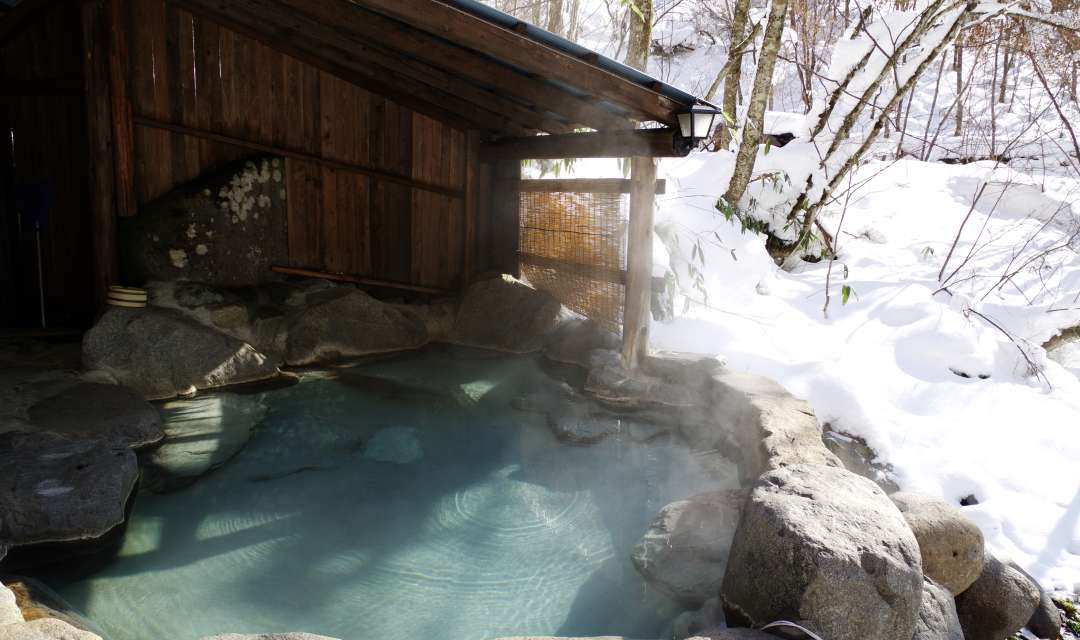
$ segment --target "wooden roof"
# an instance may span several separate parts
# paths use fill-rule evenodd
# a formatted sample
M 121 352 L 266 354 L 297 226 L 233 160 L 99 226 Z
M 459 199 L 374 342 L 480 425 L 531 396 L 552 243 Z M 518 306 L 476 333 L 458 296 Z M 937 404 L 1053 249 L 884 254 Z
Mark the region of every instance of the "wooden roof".
M 496 136 L 569 133 L 581 127 L 602 130 L 631 128 L 635 122 L 651 121 L 675 127 L 676 115 L 698 99 L 650 77 L 471 0 L 167 0 L 176 5 L 219 22 L 275 48 L 434 117 Z

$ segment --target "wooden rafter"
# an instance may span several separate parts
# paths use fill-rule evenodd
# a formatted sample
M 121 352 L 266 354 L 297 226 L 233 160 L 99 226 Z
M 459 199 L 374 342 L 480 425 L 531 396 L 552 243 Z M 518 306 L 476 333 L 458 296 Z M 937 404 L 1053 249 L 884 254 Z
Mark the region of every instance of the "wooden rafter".
M 489 111 L 456 95 L 448 93 L 401 74 L 388 72 L 369 63 L 355 53 L 327 43 L 316 34 L 295 28 L 297 18 L 290 9 L 286 10 L 276 3 L 205 0 L 166 0 L 171 4 L 263 43 L 279 51 L 352 83 L 389 97 L 407 107 L 442 121 L 464 128 L 472 128 L 497 134 L 508 131 L 527 133 L 531 130 L 501 113 Z
M 468 47 L 478 52 L 527 70 L 541 77 L 561 82 L 579 88 L 594 98 L 610 101 L 630 109 L 638 119 L 657 121 L 674 126 L 679 106 L 673 100 L 654 91 L 601 68 L 589 62 L 543 44 L 510 29 L 506 29 L 436 0 L 349 0 L 354 3 L 371 9 L 453 42 L 466 43 Z
M 512 96 L 523 102 L 558 114 L 573 124 L 601 130 L 608 129 L 631 128 L 630 121 L 585 99 L 531 76 L 521 74 L 502 64 L 401 22 L 359 7 L 348 0 L 337 0 L 333 3 L 304 0 L 280 0 L 285 4 L 309 13 L 322 21 L 335 25 L 335 30 L 367 42 L 377 41 L 381 45 L 396 52 L 438 68 L 463 80 L 487 87 L 503 95 Z M 336 5 L 346 5 L 352 11 L 342 11 Z

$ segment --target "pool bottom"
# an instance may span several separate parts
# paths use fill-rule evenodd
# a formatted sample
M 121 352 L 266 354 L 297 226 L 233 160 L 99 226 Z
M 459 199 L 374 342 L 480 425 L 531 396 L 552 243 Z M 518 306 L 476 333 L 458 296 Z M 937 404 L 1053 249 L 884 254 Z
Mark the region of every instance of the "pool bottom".
M 631 565 L 629 553 L 661 506 L 695 492 L 733 487 L 672 436 L 639 443 L 621 431 L 587 447 L 563 444 L 554 437 L 543 412 L 515 410 L 521 395 L 559 397 L 562 383 L 546 374 L 532 357 L 505 357 L 458 349 L 435 349 L 340 370 L 306 374 L 298 385 L 251 396 L 204 395 L 200 403 L 260 402 L 268 406 L 267 416 L 242 452 L 225 466 L 187 489 L 166 495 L 139 495 L 119 557 L 93 577 L 55 587 L 115 640 L 194 639 L 226 631 L 248 633 L 301 630 L 349 640 L 435 638 L 469 640 L 519 635 L 662 637 L 679 608 L 649 587 Z M 588 414 L 587 402 L 573 408 Z

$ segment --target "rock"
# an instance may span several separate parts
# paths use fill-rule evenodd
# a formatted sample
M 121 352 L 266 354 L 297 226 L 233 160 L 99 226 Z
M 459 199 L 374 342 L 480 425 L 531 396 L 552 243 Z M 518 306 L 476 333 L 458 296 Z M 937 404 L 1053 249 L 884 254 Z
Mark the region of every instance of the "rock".
M 988 552 L 985 556 L 983 569 L 978 579 L 956 598 L 956 607 L 965 640 L 999 640 L 1010 637 L 1022 628 L 1032 616 L 1040 601 L 1040 588 L 1020 570 L 1001 561 Z
M 8 588 L 7 586 L 0 584 L 0 626 L 16 623 L 25 621 L 17 603 L 15 593 Z
M 337 640 L 337 639 L 319 635 L 299 632 L 289 632 L 285 633 L 278 633 L 247 635 L 237 634 L 226 634 L 207 637 L 202 638 L 202 640 Z
M 52 618 L 60 620 L 78 629 L 101 635 L 105 635 L 57 594 L 44 584 L 34 579 L 20 576 L 4 576 L 5 585 L 14 593 L 15 599 L 24 620 L 29 621 L 45 618 Z
M 754 628 L 777 620 L 805 620 L 827 640 L 911 640 L 921 602 L 922 572 L 917 542 L 897 508 L 874 483 L 847 470 L 819 465 L 795 464 L 765 473 L 757 481 L 746 504 L 733 541 L 720 596 L 729 622 Z
M 656 588 L 682 604 L 689 606 L 700 605 L 718 594 L 726 569 L 729 553 L 746 495 L 744 491 L 732 490 L 703 493 L 669 504 L 662 509 L 632 553 L 631 558 L 638 571 Z
M 618 352 L 603 350 L 593 350 L 585 387 L 587 393 L 609 404 L 630 409 L 653 407 L 684 410 L 702 406 L 707 400 L 691 386 L 673 382 L 651 372 L 656 370 L 645 366 L 635 369 L 628 369 L 623 362 L 622 357 Z
M 123 386 L 85 382 L 71 387 L 53 396 L 37 402 L 28 411 L 30 421 L 37 427 L 45 430 L 77 436 L 103 437 L 133 448 L 140 448 L 159 442 L 164 436 L 157 410 L 138 393 Z
M 805 401 L 794 397 L 775 381 L 764 377 L 719 369 L 712 377 L 711 421 L 699 424 L 690 422 L 682 425 L 683 436 L 698 450 L 735 446 L 739 451 L 744 478 L 751 481 L 765 471 L 801 464 L 842 467 L 841 461 L 823 444 L 821 429 L 811 406 Z
M 887 493 L 891 494 L 899 491 L 899 487 L 890 477 L 893 471 L 892 466 L 886 463 L 879 462 L 877 454 L 862 438 L 830 429 L 827 423 L 821 438 L 829 451 L 836 455 L 847 469 L 873 481 Z
M 707 600 L 697 611 L 686 611 L 676 618 L 673 624 L 672 635 L 675 640 L 683 640 L 687 638 L 698 636 L 706 636 L 713 632 L 716 632 L 725 628 L 726 624 L 721 604 L 718 597 L 713 597 Z
M 509 276 L 505 275 L 476 282 L 468 288 L 462 301 L 450 337 L 451 341 L 458 344 L 513 353 L 529 353 L 538 351 L 543 348 L 546 337 L 557 327 L 562 305 L 549 293 L 537 290 Z
M 964 636 L 961 628 L 952 594 L 949 590 L 928 578 L 924 578 L 921 604 L 913 640 L 964 640 Z
M 1056 640 L 1061 637 L 1061 632 L 1063 625 L 1063 620 L 1061 612 L 1048 594 L 1040 589 L 1040 600 L 1034 613 L 1025 626 L 1037 637 L 1044 640 Z
M 244 447 L 256 425 L 264 419 L 267 408 L 261 396 L 221 392 L 188 399 L 172 400 L 159 406 L 166 438 L 162 445 L 148 454 L 144 462 L 142 485 L 145 490 L 163 493 L 187 486 L 228 461 Z
M 308 365 L 374 354 L 416 349 L 425 345 L 429 338 L 422 317 L 399 307 L 383 303 L 356 289 L 343 288 L 332 298 L 313 304 L 299 313 L 288 325 L 284 360 L 291 366 Z
M 44 543 L 81 541 L 100 538 L 124 522 L 126 504 L 136 482 L 138 470 L 135 454 L 126 446 L 101 440 L 78 438 L 45 432 L 33 433 L 11 432 L 0 434 L 0 485 L 5 489 L 0 494 L 0 537 L 13 547 Z
M 580 318 L 574 318 L 560 324 L 550 335 L 546 341 L 543 352 L 545 357 L 556 362 L 578 365 L 587 368 L 590 363 L 590 356 L 595 349 L 614 351 L 620 349 L 620 340 L 618 336 L 606 330 L 593 320 Z
M 48 618 L 43 618 L 36 620 L 0 626 L 0 640 L 101 640 L 100 636 L 74 627 L 67 623 L 60 620 Z
M 198 178 L 141 207 L 138 215 L 117 220 L 123 273 L 134 281 L 165 280 L 190 280 L 231 287 L 261 283 L 281 278 L 269 268 L 276 264 L 288 264 L 287 215 L 283 158 L 269 156 L 233 163 L 220 170 Z
M 219 328 L 227 330 L 234 330 L 246 326 L 249 321 L 249 314 L 246 306 L 238 304 L 227 304 L 210 308 L 209 311 L 211 322 Z
M 621 431 L 622 423 L 619 419 L 613 416 L 591 413 L 586 410 L 569 411 L 565 410 L 548 415 L 548 423 L 553 432 L 560 441 L 574 445 L 591 445 Z
M 961 593 L 977 579 L 982 571 L 984 551 L 983 535 L 977 526 L 962 515 L 959 509 L 940 500 L 914 493 L 898 492 L 891 496 L 918 540 L 924 574 L 956 595 Z
M 276 366 L 248 344 L 203 325 L 173 310 L 147 307 L 142 309 L 110 308 L 84 337 L 83 356 L 85 368 L 105 370 L 126 386 L 133 388 L 149 399 L 169 398 L 188 393 L 193 389 L 205 389 L 271 378 L 279 374 Z

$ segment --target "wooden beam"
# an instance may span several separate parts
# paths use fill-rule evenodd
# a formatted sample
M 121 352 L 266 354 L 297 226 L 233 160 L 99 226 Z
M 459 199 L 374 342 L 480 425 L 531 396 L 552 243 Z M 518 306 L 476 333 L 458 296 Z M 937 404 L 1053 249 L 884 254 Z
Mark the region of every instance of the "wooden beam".
M 521 263 L 528 264 L 543 268 L 548 268 L 571 273 L 596 280 L 622 285 L 626 283 L 626 271 L 593 265 L 588 265 L 566 260 L 519 252 L 518 256 Z
M 408 291 L 433 295 L 443 295 L 449 293 L 445 290 L 418 285 L 383 280 L 347 274 L 331 273 L 314 270 L 275 265 L 271 267 L 271 271 L 288 275 L 294 275 L 346 282 L 370 286 Z
M 631 178 L 633 185 L 630 196 L 630 206 L 627 254 L 627 271 L 623 331 L 623 359 L 627 367 L 636 368 L 642 357 L 647 356 L 649 326 L 651 310 L 651 286 L 653 259 L 653 227 L 656 166 L 652 157 L 634 157 L 631 162 Z
M 455 198 L 463 198 L 464 192 L 460 189 L 417 180 L 411 177 L 397 174 L 362 165 L 334 160 L 292 149 L 264 144 L 178 124 L 164 122 L 136 114 L 133 118 L 134 125 L 164 130 L 248 149 L 262 153 L 271 154 L 315 164 L 338 170 L 360 174 L 371 178 L 435 193 Z
M 502 114 L 487 111 L 454 95 L 433 88 L 413 79 L 372 66 L 351 52 L 328 44 L 310 33 L 291 25 L 300 22 L 291 11 L 286 11 L 277 3 L 260 3 L 254 15 L 241 0 L 166 0 L 171 4 L 217 23 L 226 28 L 256 40 L 276 50 L 361 87 L 387 97 L 404 106 L 462 129 L 474 128 L 496 134 L 511 131 L 528 132 Z
M 127 37 L 129 33 L 121 0 L 106 0 L 105 8 L 108 33 L 107 51 L 110 87 L 110 99 L 116 187 L 116 206 L 118 215 L 126 217 L 137 215 L 137 202 L 135 192 L 134 147 L 134 136 L 132 120 L 132 107 L 128 91 L 126 63 L 128 59 Z
M 308 0 L 279 0 L 284 4 L 308 12 L 323 24 L 332 25 L 336 33 L 360 42 L 376 42 L 381 46 L 440 69 L 465 81 L 486 87 L 502 95 L 513 96 L 539 111 L 549 111 L 560 115 L 569 123 L 601 130 L 633 128 L 629 120 L 587 100 L 547 83 L 542 79 L 520 73 L 509 67 L 402 22 L 362 8 L 345 0 L 330 2 L 312 2 Z M 347 5 L 346 11 L 339 5 Z
M 676 125 L 676 112 L 681 108 L 673 100 L 631 81 L 578 58 L 534 40 L 512 30 L 499 26 L 437 0 L 351 0 L 356 3 L 405 22 L 449 41 L 461 43 L 491 57 L 519 67 L 544 78 L 555 80 L 580 89 L 594 99 L 603 99 L 624 107 L 640 120 L 654 120 L 670 125 Z
M 520 184 L 520 192 L 568 193 L 593 193 L 614 194 L 618 193 L 627 194 L 631 192 L 632 181 L 628 179 L 539 179 L 535 180 L 522 180 Z M 663 195 L 666 191 L 666 181 L 660 178 L 656 183 L 656 195 Z
M 105 43 L 107 39 L 107 19 L 100 3 L 86 3 L 81 6 L 82 52 L 85 86 L 88 148 L 89 204 L 91 223 L 91 243 L 93 248 L 92 281 L 94 300 L 98 309 L 103 307 L 109 286 L 118 283 L 118 255 L 116 225 L 115 183 L 109 82 L 110 77 Z
M 482 155 L 485 161 L 506 161 L 532 159 L 597 158 L 648 157 L 683 157 L 689 154 L 689 147 L 680 143 L 682 138 L 677 138 L 674 129 L 664 129 L 594 132 L 544 136 L 536 136 L 498 139 L 483 146 Z

